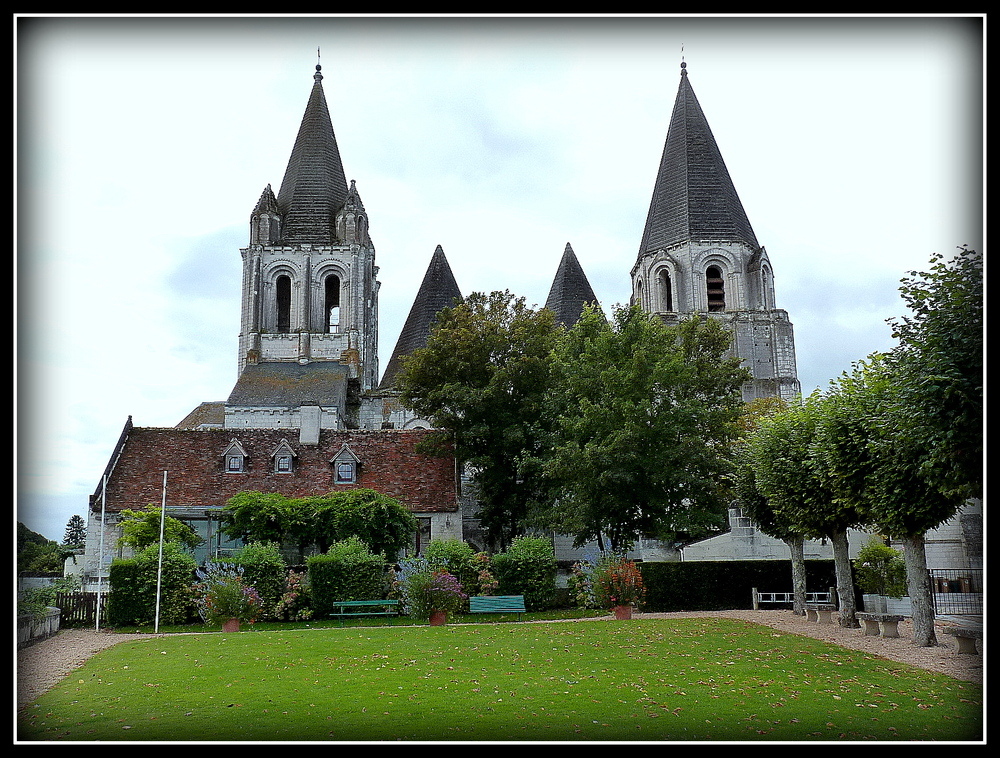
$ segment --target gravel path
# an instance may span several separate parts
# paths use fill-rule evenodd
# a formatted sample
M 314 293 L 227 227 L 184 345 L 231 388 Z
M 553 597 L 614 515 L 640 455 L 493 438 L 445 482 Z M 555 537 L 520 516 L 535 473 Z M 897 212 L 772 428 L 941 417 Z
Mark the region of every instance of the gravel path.
M 954 638 L 943 632 L 950 622 L 946 620 L 936 620 L 937 646 L 928 648 L 915 645 L 912 641 L 912 625 L 908 619 L 899 624 L 900 638 L 890 639 L 864 635 L 860 629 L 844 629 L 837 624 L 821 625 L 787 611 L 768 610 L 764 611 L 729 611 L 686 613 L 637 613 L 633 618 L 715 617 L 741 619 L 770 626 L 782 631 L 818 639 L 947 675 L 960 680 L 983 683 L 983 658 L 981 654 L 972 655 L 958 653 Z M 84 663 L 91 656 L 120 642 L 165 635 L 139 634 L 119 634 L 79 629 L 64 629 L 53 637 L 17 651 L 17 672 L 18 708 L 42 694 Z

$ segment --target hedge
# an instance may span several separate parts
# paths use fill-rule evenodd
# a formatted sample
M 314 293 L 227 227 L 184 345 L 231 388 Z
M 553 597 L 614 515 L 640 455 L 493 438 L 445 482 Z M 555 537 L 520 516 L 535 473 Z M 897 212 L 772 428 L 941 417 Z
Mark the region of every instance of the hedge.
M 644 562 L 638 564 L 642 574 L 646 592 L 643 610 L 650 612 L 735 610 L 752 608 L 752 590 L 755 586 L 760 592 L 792 592 L 791 561 L 769 561 L 671 562 Z M 806 560 L 807 592 L 823 592 L 836 585 L 834 563 L 829 560 Z

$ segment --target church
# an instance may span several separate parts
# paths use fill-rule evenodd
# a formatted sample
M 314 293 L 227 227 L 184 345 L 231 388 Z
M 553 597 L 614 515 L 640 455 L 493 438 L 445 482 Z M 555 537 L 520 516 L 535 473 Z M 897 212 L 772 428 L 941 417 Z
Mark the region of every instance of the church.
M 435 315 L 462 295 L 442 248 L 434 250 L 397 343 L 380 375 L 378 333 L 379 272 L 367 213 L 355 180 L 347 181 L 323 88 L 322 68 L 317 64 L 302 120 L 277 194 L 268 183 L 251 212 L 248 245 L 239 251 L 242 258 L 241 311 L 236 383 L 226 401 L 202 403 L 172 428 L 140 428 L 129 417 L 89 505 L 86 573 L 94 576 L 115 552 L 117 513 L 165 503 L 166 512 L 194 526 L 206 541 L 195 557 L 201 561 L 235 547 L 219 530 L 219 514 L 229 498 L 241 491 L 279 492 L 290 497 L 328 493 L 338 488 L 367 487 L 397 498 L 417 516 L 420 527 L 413 551 L 429 539 L 470 538 L 475 520 L 463 491 L 461 470 L 454 459 L 423 456 L 415 448 L 432 425 L 401 405 L 393 385 L 404 356 L 425 345 Z M 722 320 L 733 333 L 733 351 L 753 377 L 743 388 L 744 400 L 775 396 L 791 400 L 799 394 L 792 325 L 786 312 L 777 308 L 772 263 L 755 236 L 682 62 L 680 81 L 638 254 L 631 269 L 632 302 L 672 324 L 693 314 Z M 573 325 L 587 303 L 600 302 L 570 244 L 565 244 L 546 303 L 561 324 Z

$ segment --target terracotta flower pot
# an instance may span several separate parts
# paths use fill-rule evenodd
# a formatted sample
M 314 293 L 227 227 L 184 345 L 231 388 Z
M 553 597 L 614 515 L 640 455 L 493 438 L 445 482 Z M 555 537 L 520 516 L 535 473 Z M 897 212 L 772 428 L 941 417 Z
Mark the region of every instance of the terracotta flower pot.
M 429 623 L 432 626 L 439 626 L 447 624 L 447 611 L 433 611 L 430 616 Z
M 632 605 L 617 605 L 612 608 L 616 619 L 623 620 L 632 619 Z
M 227 620 L 223 623 L 222 630 L 225 632 L 238 632 L 240 628 L 240 620 L 237 618 L 232 618 Z

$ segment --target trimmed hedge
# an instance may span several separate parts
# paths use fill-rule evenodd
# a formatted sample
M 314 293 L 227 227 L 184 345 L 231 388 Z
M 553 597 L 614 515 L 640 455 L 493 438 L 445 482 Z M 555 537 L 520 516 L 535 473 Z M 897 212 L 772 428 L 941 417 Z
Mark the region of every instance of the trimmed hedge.
M 791 561 L 743 561 L 645 562 L 637 564 L 641 571 L 646 591 L 643 610 L 650 612 L 737 610 L 752 608 L 752 587 L 762 592 L 792 592 Z M 806 564 L 807 590 L 811 592 L 826 591 L 837 584 L 833 560 L 807 560 Z
M 314 617 L 321 618 L 332 613 L 334 603 L 341 601 L 374 600 L 383 599 L 387 596 L 389 579 L 387 562 L 383 555 L 372 553 L 366 545 L 355 537 L 333 544 L 328 553 L 312 556 L 307 559 L 309 581 L 312 591 Z
M 113 560 L 109 570 L 109 583 L 111 587 L 107 602 L 107 621 L 110 626 L 127 626 L 153 623 L 156 617 L 156 598 L 159 546 L 154 544 L 141 551 L 134 558 Z M 175 543 L 164 543 L 160 589 L 160 622 L 166 624 L 182 624 L 196 617 L 191 587 L 195 576 L 196 563 L 193 557 Z
M 528 611 L 537 611 L 551 609 L 555 604 L 555 582 L 557 571 L 557 565 L 551 540 L 547 538 L 537 538 L 522 536 L 514 539 L 507 551 L 493 556 L 492 560 L 493 572 L 498 583 L 497 595 L 524 595 L 525 605 Z

